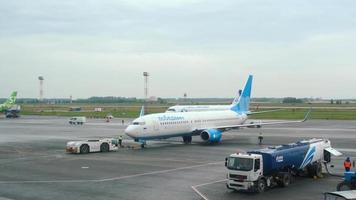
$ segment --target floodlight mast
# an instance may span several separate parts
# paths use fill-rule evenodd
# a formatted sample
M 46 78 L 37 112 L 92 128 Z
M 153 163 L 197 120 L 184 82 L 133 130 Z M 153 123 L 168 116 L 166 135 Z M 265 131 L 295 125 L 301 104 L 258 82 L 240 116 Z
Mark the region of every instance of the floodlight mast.
M 148 95 L 148 81 L 149 73 L 147 72 L 143 72 L 144 80 L 144 109 L 145 113 L 147 113 L 147 109 Z
M 43 76 L 39 76 L 38 79 L 40 83 L 40 84 L 39 88 L 40 86 L 39 97 L 39 101 L 42 102 L 43 100 L 43 85 L 44 77 Z
M 146 102 L 148 98 L 148 81 L 149 73 L 147 72 L 143 72 L 144 80 L 144 96 Z

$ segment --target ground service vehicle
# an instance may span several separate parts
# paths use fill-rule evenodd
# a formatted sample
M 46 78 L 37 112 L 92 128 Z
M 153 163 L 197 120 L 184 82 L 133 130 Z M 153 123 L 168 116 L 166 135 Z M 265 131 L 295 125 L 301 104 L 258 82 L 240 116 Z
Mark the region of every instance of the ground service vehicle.
M 83 153 L 83 154 L 91 152 L 106 152 L 113 151 L 118 149 L 118 139 L 110 138 L 106 138 L 97 140 L 77 141 L 73 141 L 67 142 L 66 151 L 66 152 L 71 153 Z
M 307 174 L 311 176 L 322 176 L 322 162 L 330 162 L 331 154 L 337 155 L 341 155 L 341 153 L 332 148 L 329 140 L 325 139 L 310 139 L 284 145 L 270 147 L 258 150 L 249 151 L 245 153 L 235 153 L 226 158 L 225 166 L 228 168 L 227 182 L 227 186 L 229 189 L 250 191 L 262 192 L 268 188 L 276 186 L 287 187 L 291 182 L 291 176 L 296 175 Z
M 73 117 L 69 119 L 69 123 L 74 125 L 78 124 L 76 125 L 83 125 L 86 121 L 86 117 Z
M 344 172 L 344 180 L 337 185 L 337 191 L 354 190 L 356 190 L 356 173 L 354 172 L 350 172 L 351 171 L 347 172 Z

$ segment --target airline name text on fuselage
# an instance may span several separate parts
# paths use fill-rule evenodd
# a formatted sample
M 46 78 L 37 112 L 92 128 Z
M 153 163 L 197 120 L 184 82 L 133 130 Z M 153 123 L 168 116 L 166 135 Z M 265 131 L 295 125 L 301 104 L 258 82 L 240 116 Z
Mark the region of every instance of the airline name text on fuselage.
M 180 116 L 169 116 L 163 115 L 165 116 L 158 117 L 159 121 L 175 121 L 184 120 L 184 117 Z

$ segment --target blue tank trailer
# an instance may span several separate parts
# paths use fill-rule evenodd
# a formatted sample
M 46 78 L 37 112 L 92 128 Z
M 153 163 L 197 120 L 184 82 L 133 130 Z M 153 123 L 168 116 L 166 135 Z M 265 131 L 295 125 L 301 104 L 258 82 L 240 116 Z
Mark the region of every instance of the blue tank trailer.
M 269 188 L 276 186 L 287 187 L 291 182 L 291 177 L 299 175 L 308 175 L 312 177 L 318 176 L 322 177 L 322 163 L 327 163 L 331 161 L 331 154 L 337 155 L 341 155 L 341 153 L 332 148 L 329 140 L 325 139 L 312 139 L 284 145 L 272 146 L 267 148 L 240 153 L 231 154 L 226 160 L 225 165 L 228 170 L 227 188 L 237 190 L 253 191 L 262 192 Z

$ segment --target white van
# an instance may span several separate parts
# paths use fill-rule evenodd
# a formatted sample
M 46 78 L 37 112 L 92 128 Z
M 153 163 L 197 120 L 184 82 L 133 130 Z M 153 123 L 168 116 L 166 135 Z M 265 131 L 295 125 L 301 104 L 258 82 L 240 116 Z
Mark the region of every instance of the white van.
M 83 125 L 86 121 L 86 117 L 73 117 L 69 119 L 69 124 L 70 124 L 77 125 L 75 124 L 79 125 Z

